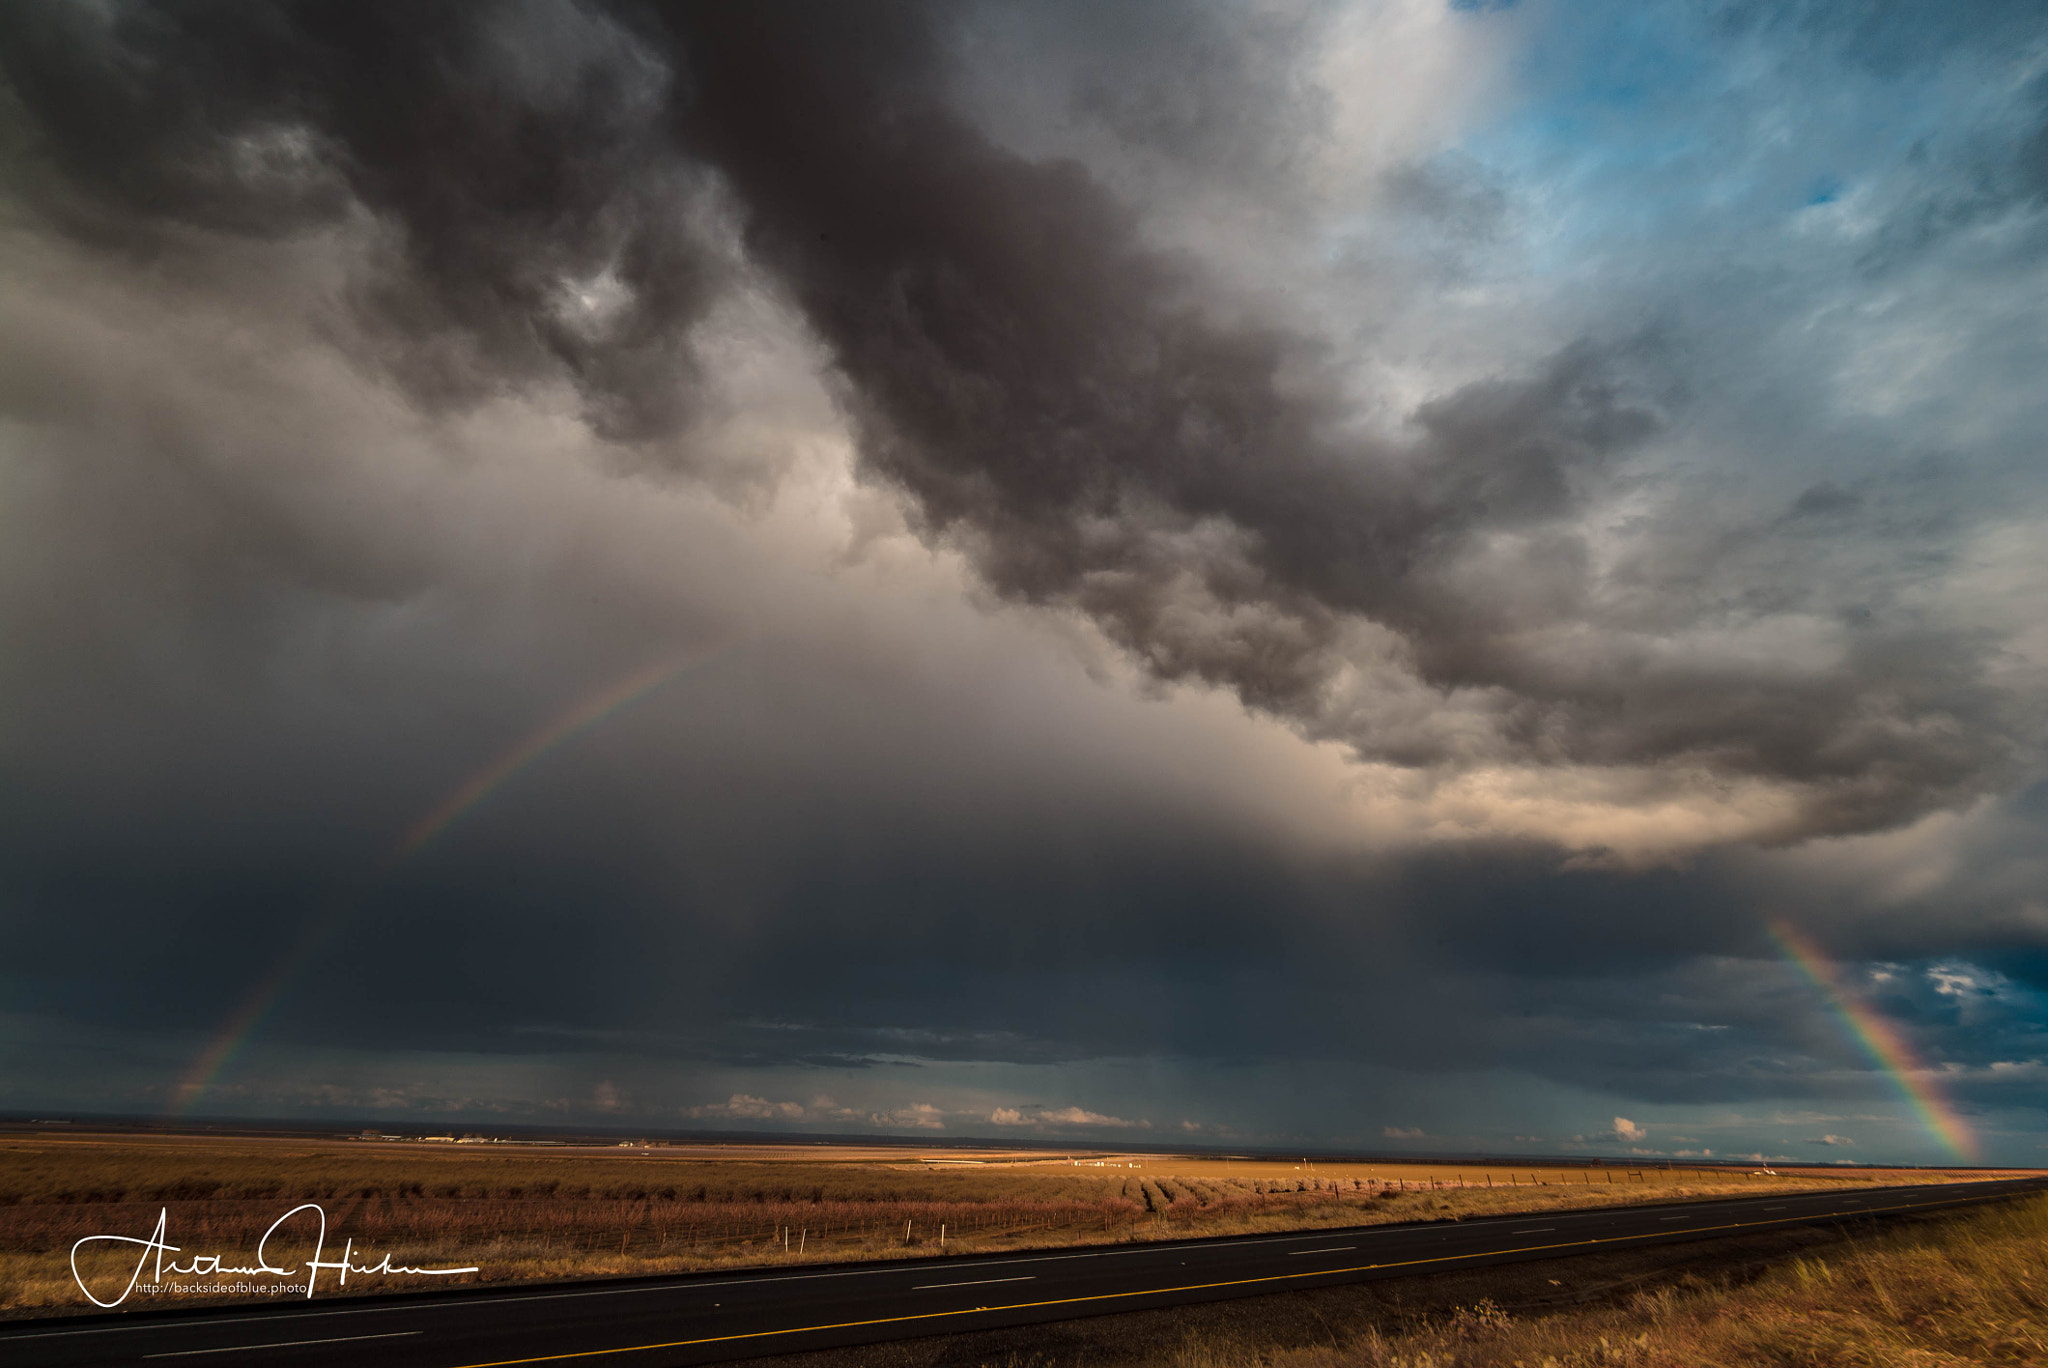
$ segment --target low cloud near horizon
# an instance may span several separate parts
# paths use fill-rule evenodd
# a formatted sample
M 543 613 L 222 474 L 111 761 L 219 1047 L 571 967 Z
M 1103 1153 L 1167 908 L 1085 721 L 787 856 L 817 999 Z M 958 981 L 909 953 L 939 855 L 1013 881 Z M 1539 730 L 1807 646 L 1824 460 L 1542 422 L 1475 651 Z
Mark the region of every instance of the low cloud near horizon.
M 1469 5 L 1422 0 L 1211 8 L 917 3 L 765 10 L 543 0 L 480 8 L 25 1 L 0 11 L 7 313 L 0 325 L 0 1059 L 0 1110 L 1139 1140 L 1529 1152 L 1850 1146 L 1865 1161 L 2032 1160 L 2048 1131 L 2048 800 L 2040 745 L 2048 709 L 2048 390 L 2048 95 L 2037 6 Z M 1860 1011 L 1888 1020 L 1911 1057 L 1874 1059 L 1847 1022 Z M 1818 944 L 1831 973 L 1792 962 L 1773 922 Z

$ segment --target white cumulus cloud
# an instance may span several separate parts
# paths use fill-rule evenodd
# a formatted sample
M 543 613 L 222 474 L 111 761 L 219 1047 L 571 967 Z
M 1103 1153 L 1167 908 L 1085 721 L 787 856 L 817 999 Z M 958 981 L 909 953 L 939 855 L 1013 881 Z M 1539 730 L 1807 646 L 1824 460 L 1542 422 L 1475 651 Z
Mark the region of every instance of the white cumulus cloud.
M 688 1114 L 693 1117 L 721 1117 L 755 1119 L 801 1119 L 805 1113 L 803 1106 L 793 1101 L 774 1101 L 744 1093 L 733 1093 L 725 1103 L 703 1105 L 689 1109 Z

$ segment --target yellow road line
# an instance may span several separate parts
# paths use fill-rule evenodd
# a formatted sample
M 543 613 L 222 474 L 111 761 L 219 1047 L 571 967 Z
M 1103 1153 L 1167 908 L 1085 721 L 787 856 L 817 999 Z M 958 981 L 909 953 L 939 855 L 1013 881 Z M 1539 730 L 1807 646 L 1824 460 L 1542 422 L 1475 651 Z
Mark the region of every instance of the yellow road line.
M 855 1321 L 731 1334 L 632 1346 L 577 1351 L 464 1365 L 460 1368 L 512 1368 L 516 1366 L 818 1332 L 934 1320 L 963 1316 L 1173 1294 L 1186 1291 L 1221 1289 L 1507 1255 L 1579 1248 L 1603 1243 L 1614 1244 L 1648 1237 L 1720 1232 L 1773 1224 L 1808 1223 L 1820 1217 L 1797 1216 L 1763 1221 L 1690 1228 L 1489 1251 L 1271 1275 L 1209 1283 L 1090 1295 L 996 1306 L 968 1308 Z M 1899 1205 L 1823 1214 L 1829 1216 L 1875 1214 L 1941 1205 L 1945 1203 L 1908 1203 Z

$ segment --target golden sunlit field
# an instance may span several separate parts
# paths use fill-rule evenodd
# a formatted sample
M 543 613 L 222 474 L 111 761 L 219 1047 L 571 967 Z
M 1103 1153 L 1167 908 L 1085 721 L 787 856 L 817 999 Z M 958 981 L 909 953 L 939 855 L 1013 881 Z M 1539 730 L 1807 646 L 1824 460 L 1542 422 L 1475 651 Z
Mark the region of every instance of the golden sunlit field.
M 265 1230 L 297 1205 L 317 1202 L 326 1218 L 326 1258 L 348 1246 L 359 1265 L 477 1268 L 457 1278 L 386 1272 L 349 1281 L 348 1294 L 474 1281 L 498 1282 L 662 1273 L 769 1263 L 939 1256 L 995 1250 L 1461 1217 L 1509 1211 L 1640 1202 L 1839 1185 L 1943 1180 L 1953 1175 L 1921 1170 L 1811 1169 L 1759 1173 L 1725 1169 L 1333 1163 L 1103 1153 L 752 1145 L 577 1148 L 498 1144 L 66 1133 L 0 1137 L 0 1302 L 12 1315 L 91 1311 L 70 1269 L 74 1243 L 88 1236 L 149 1237 L 161 1213 L 178 1260 L 217 1255 L 224 1267 L 252 1265 Z M 139 1246 L 97 1243 L 79 1251 L 78 1269 L 101 1300 L 115 1300 L 134 1273 Z M 307 1212 L 281 1228 L 265 1251 L 273 1265 L 291 1268 L 309 1257 L 314 1218 Z M 131 1293 L 123 1310 L 201 1294 L 173 1286 Z

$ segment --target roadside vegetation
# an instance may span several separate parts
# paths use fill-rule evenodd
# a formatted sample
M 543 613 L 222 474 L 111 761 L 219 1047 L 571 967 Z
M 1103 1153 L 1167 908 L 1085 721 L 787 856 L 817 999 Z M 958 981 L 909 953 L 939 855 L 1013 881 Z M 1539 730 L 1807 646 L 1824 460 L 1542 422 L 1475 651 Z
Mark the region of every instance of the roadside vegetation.
M 1417 1317 L 1412 1325 L 1355 1329 L 1327 1345 L 1276 1347 L 1259 1339 L 1208 1334 L 1135 1356 L 1098 1355 L 1096 1359 L 1179 1368 L 1776 1368 L 1785 1365 L 1948 1368 L 1952 1365 L 2040 1365 L 2048 1362 L 2048 1198 L 2040 1197 L 1863 1234 L 1784 1260 L 1744 1285 L 1697 1275 L 1604 1306 L 1516 1311 L 1490 1299 Z

